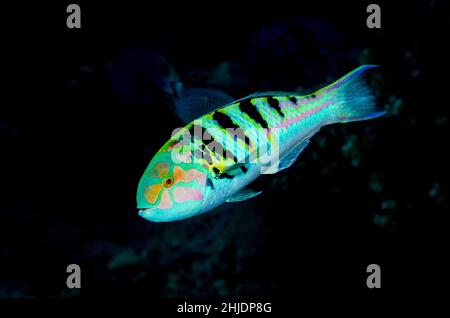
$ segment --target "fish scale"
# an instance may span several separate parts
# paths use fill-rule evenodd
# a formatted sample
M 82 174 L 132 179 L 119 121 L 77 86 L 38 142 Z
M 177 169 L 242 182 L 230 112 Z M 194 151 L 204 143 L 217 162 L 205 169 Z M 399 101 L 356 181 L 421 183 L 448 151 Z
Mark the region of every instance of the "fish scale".
M 303 135 L 307 135 L 328 120 L 331 112 L 326 108 L 334 104 L 331 102 L 325 107 L 320 108 L 333 96 L 323 94 L 314 98 L 310 95 L 300 96 L 296 96 L 286 93 L 285 96 L 275 96 L 250 98 L 234 103 L 201 117 L 198 122 L 211 133 L 212 137 L 222 145 L 225 153 L 226 150 L 232 152 L 235 157 L 242 159 L 249 155 L 251 150 L 246 147 L 242 140 L 233 138 L 232 134 L 227 133 L 226 129 L 241 128 L 249 138 L 251 143 L 257 147 L 269 146 L 261 144 L 269 142 L 268 138 L 264 138 L 265 134 L 258 134 L 258 130 L 265 129 L 259 124 L 239 108 L 241 102 L 246 102 L 254 106 L 263 119 L 267 122 L 269 136 L 276 128 L 278 131 L 278 135 L 280 146 L 285 143 L 289 143 L 298 139 Z M 218 112 L 228 116 L 233 127 L 221 127 L 214 118 Z M 268 99 L 270 98 L 278 102 L 280 106 L 279 111 L 269 104 Z M 222 158 L 222 163 L 227 162 L 226 158 Z M 295 103 L 290 99 L 295 98 Z

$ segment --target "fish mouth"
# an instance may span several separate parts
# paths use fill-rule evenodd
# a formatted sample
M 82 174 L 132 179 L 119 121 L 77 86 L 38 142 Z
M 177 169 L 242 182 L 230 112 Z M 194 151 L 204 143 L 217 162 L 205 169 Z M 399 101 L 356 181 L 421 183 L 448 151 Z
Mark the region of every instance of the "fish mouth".
M 138 215 L 147 220 L 153 222 L 166 222 L 166 221 L 163 215 L 161 215 L 160 211 L 158 208 L 142 208 L 144 209 L 139 209 L 138 214 Z
M 138 211 L 138 215 L 144 218 L 148 219 L 148 217 L 150 217 L 152 213 L 155 209 L 149 208 L 142 208 L 144 209 L 139 209 Z
M 154 207 L 156 208 L 147 208 L 139 209 L 138 207 L 138 215 L 147 220 L 153 222 L 169 222 L 181 220 L 188 218 L 195 215 L 195 214 L 190 211 L 183 213 L 177 212 L 179 213 L 172 213 L 174 212 L 168 213 L 168 211 L 162 210 L 158 208 Z

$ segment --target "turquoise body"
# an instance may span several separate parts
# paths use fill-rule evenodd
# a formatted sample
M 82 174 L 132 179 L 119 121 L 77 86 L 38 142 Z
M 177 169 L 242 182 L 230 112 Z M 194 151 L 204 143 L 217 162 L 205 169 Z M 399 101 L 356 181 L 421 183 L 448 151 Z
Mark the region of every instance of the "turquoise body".
M 172 221 L 204 213 L 225 202 L 245 200 L 259 193 L 242 190 L 262 173 L 275 173 L 290 166 L 309 143 L 309 139 L 325 125 L 370 119 L 381 116 L 384 112 L 375 112 L 375 101 L 371 91 L 359 75 L 363 72 L 376 66 L 368 65 L 359 67 L 332 84 L 312 94 L 300 96 L 294 93 L 274 92 L 258 93 L 220 107 L 198 118 L 174 135 L 161 149 L 149 165 L 148 170 L 163 159 L 167 162 L 167 153 L 172 152 L 170 165 L 188 165 L 206 175 L 205 185 L 201 192 L 202 200 L 188 209 L 178 206 L 177 214 L 166 210 L 160 211 L 153 205 L 148 203 L 144 195 L 147 178 L 145 174 L 141 180 L 137 195 L 138 207 L 143 209 L 142 216 L 152 221 Z

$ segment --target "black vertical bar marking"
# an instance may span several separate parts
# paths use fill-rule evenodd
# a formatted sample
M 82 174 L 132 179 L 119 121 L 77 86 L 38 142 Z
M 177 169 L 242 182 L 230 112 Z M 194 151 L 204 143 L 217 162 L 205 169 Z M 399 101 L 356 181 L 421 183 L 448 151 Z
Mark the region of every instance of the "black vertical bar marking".
M 215 112 L 214 112 L 212 116 L 213 118 L 221 127 L 225 129 L 230 128 L 235 129 L 240 128 L 239 126 L 235 124 L 229 116 L 221 112 L 217 111 Z
M 225 129 L 230 136 L 234 139 L 235 136 L 240 139 L 248 146 L 250 146 L 250 137 L 246 136 L 242 128 L 235 124 L 231 118 L 231 117 L 226 114 L 225 114 L 221 112 L 217 111 L 213 113 L 213 120 L 215 120 L 218 124 L 220 126 Z
M 219 111 L 215 111 L 212 116 L 213 120 L 215 120 L 219 126 L 226 130 L 226 131 L 232 138 L 234 142 L 234 134 L 232 134 L 231 129 L 234 130 L 241 128 L 235 124 L 229 116 Z M 235 162 L 237 162 L 237 159 L 232 152 L 228 150 L 223 147 L 224 153 L 223 151 L 222 157 L 233 160 Z
M 246 99 L 239 102 L 239 109 L 243 112 L 247 114 L 248 116 L 262 127 L 264 128 L 268 128 L 268 124 L 266 121 L 259 112 L 256 106 L 254 105 L 253 104 L 251 99 Z
M 274 108 L 281 117 L 283 117 L 285 116 L 281 109 L 280 105 L 279 100 L 273 97 L 269 96 L 268 98 L 267 96 L 267 101 L 270 107 Z
M 225 179 L 223 178 L 229 179 L 233 179 L 234 177 L 234 176 L 227 173 L 221 173 L 221 172 L 217 167 L 213 167 L 213 171 L 216 176 L 216 178 L 221 179 Z
M 213 191 L 214 189 L 214 185 L 211 179 L 209 178 L 207 178 L 206 181 L 206 185 L 212 189 Z

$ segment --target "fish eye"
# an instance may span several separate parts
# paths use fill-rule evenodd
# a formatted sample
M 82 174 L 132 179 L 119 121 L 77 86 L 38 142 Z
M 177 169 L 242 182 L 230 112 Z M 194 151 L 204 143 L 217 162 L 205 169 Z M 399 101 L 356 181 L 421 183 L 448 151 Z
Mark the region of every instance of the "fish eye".
M 164 185 L 165 187 L 169 187 L 172 186 L 173 182 L 173 181 L 170 177 L 166 179 L 165 178 Z

